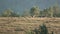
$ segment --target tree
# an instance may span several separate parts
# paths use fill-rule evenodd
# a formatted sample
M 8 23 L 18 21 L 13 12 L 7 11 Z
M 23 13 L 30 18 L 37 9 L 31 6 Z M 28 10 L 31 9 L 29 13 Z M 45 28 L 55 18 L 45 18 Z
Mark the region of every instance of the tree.
M 14 12 L 12 12 L 10 16 L 11 17 L 20 17 L 20 15 L 18 13 Z
M 49 17 L 60 17 L 60 13 L 59 8 L 60 7 L 54 6 L 47 8 L 42 11 L 44 12 L 42 12 L 44 16 Z
M 44 16 L 47 17 L 49 16 L 48 12 L 48 8 L 45 8 L 43 11 Z
M 39 7 L 35 6 L 33 8 L 32 6 L 30 13 L 32 17 L 38 17 L 40 12 L 40 11 Z
M 49 17 L 53 17 L 54 12 L 53 7 L 49 7 L 49 12 L 47 13 L 51 16 Z
M 2 16 L 7 17 L 9 17 L 11 15 L 12 11 L 13 10 L 8 9 L 4 11 L 2 15 Z
M 59 8 L 60 10 L 59 6 L 53 6 L 54 13 L 54 17 L 60 17 L 60 11 Z
M 8 9 L 4 11 L 1 16 L 4 17 L 18 17 L 19 15 L 11 10 L 12 9 Z

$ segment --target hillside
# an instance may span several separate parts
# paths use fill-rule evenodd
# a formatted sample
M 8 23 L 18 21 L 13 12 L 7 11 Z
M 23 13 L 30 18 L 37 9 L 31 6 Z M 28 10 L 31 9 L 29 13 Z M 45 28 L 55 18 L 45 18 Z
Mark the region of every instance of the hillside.
M 26 34 L 26 31 L 31 30 L 35 30 L 33 29 L 40 27 L 38 26 L 44 24 L 42 23 L 46 24 L 47 27 L 50 33 L 52 30 L 54 33 L 55 34 L 60 34 L 60 18 L 32 18 L 24 17 L 26 18 L 22 17 L 0 17 L 0 34 Z

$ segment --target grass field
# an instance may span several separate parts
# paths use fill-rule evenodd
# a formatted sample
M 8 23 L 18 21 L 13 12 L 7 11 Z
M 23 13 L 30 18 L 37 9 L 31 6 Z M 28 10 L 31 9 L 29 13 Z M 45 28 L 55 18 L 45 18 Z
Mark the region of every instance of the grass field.
M 0 17 L 0 34 L 26 34 L 26 31 L 31 30 L 35 30 L 33 29 L 40 27 L 38 26 L 44 24 L 42 23 L 46 24 L 47 27 L 50 33 L 52 30 L 54 33 L 55 34 L 60 34 L 60 18 L 45 18 L 47 17 L 43 18 L 32 18 L 24 17 L 26 18 L 22 17 Z

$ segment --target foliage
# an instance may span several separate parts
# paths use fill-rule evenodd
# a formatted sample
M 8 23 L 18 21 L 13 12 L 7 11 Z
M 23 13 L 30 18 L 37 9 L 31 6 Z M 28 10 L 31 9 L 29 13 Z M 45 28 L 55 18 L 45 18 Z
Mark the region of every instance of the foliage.
M 37 6 L 33 6 L 30 10 L 25 10 L 22 16 L 25 17 L 60 17 L 60 12 L 59 7 L 55 6 L 53 6 L 46 8 L 41 11 L 40 12 L 40 8 Z M 8 9 L 4 11 L 1 16 L 4 17 L 19 17 L 20 15 L 15 12 L 14 12 L 10 9 Z
M 53 11 L 54 13 L 53 7 L 50 7 L 49 10 L 50 17 L 53 17 Z
M 34 30 L 35 34 L 39 34 L 39 33 L 38 29 L 36 29 Z
M 40 11 L 39 7 L 35 6 L 33 8 L 32 6 L 30 13 L 32 17 L 35 17 L 39 16 L 39 11 Z
M 56 6 L 51 6 L 52 7 L 46 8 L 44 10 L 42 10 L 42 13 L 40 13 L 41 14 L 41 16 L 44 16 L 44 17 L 60 17 L 60 10 L 59 10 L 59 7 Z M 41 11 L 40 12 L 41 12 Z
M 48 30 L 45 24 L 41 25 L 43 26 L 40 26 L 41 32 L 40 30 L 40 34 L 48 34 Z
M 39 25 L 39 29 L 36 29 L 34 30 L 35 34 L 48 34 L 48 30 L 45 24 L 44 24 L 40 26 Z
M 1 16 L 4 17 L 19 17 L 19 15 L 11 10 L 12 9 L 8 9 L 4 11 Z

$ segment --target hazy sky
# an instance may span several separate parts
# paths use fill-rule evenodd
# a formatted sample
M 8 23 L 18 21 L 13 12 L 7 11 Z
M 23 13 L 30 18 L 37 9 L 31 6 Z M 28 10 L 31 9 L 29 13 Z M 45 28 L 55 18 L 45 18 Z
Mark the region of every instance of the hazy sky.
M 29 9 L 35 5 L 39 6 L 41 10 L 42 9 L 47 8 L 52 5 L 56 5 L 55 4 L 57 1 L 59 5 L 60 0 L 0 0 L 0 12 L 4 10 L 9 8 L 13 10 L 14 11 L 18 11 L 16 12 L 22 13 L 25 9 Z

